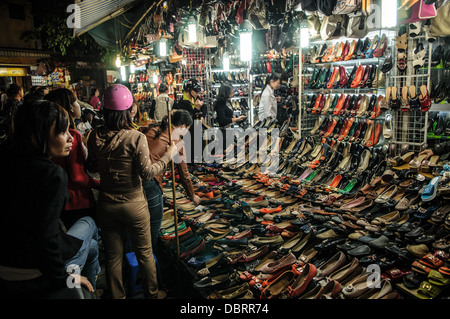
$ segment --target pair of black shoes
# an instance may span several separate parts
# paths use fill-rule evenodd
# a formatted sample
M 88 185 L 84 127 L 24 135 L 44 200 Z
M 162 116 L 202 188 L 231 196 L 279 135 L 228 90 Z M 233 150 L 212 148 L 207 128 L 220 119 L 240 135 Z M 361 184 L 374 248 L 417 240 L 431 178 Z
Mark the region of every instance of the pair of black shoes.
M 438 66 L 442 63 L 443 67 L 446 68 L 450 68 L 450 46 L 449 44 L 443 45 L 439 44 L 433 51 L 431 58 L 431 66 L 434 67 Z

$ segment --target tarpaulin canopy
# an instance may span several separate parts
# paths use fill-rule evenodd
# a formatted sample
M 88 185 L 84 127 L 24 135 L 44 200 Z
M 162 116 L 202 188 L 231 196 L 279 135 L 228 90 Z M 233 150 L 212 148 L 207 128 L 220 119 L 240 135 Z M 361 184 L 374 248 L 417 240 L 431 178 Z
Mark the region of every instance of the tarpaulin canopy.
M 120 42 L 140 20 L 145 12 L 157 1 L 127 0 L 79 0 L 75 2 L 79 7 L 80 28 L 75 28 L 74 33 L 75 36 L 80 35 L 86 32 L 90 34 L 98 44 L 110 50 L 115 50 L 119 48 Z

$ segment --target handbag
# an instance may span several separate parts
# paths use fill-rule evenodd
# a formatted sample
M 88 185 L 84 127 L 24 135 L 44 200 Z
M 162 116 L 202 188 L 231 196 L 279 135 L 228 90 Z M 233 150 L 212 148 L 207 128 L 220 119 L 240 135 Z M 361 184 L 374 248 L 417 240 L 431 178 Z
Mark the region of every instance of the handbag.
M 349 38 L 358 38 L 360 39 L 365 37 L 368 33 L 367 18 L 368 17 L 361 13 L 359 14 L 349 14 L 349 18 L 346 31 L 346 36 Z
M 434 36 L 446 36 L 450 35 L 450 19 L 448 18 L 450 14 L 450 2 L 448 2 L 437 10 L 437 14 L 435 18 L 431 19 L 431 34 Z
M 327 40 L 331 39 L 338 38 L 345 35 L 348 19 L 347 15 L 332 15 L 330 16 L 325 16 L 322 21 L 320 33 L 322 40 Z
M 338 0 L 336 5 L 333 11 L 333 15 L 340 14 L 348 14 L 356 11 L 360 9 L 361 5 L 361 0 Z
M 436 17 L 437 13 L 436 8 L 434 3 L 430 4 L 426 4 L 425 5 L 424 0 L 420 0 L 420 6 L 419 13 L 418 15 L 420 19 L 430 19 Z
M 317 12 L 315 12 L 307 17 L 307 19 L 309 26 L 309 31 L 311 38 L 314 38 L 320 36 L 321 22 L 319 16 Z

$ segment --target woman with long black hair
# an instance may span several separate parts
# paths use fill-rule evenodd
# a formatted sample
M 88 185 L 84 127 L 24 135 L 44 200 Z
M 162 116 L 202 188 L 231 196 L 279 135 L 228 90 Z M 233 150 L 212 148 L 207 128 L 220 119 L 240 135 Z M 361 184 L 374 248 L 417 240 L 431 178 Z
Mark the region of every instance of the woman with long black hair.
M 98 258 L 97 226 L 91 217 L 86 216 L 76 221 L 72 227 L 66 230 L 60 223 L 60 216 L 69 197 L 67 187 L 68 180 L 65 171 L 51 160 L 54 158 L 67 157 L 72 150 L 74 140 L 69 131 L 69 114 L 59 105 L 50 101 L 40 100 L 22 104 L 14 118 L 14 134 L 1 146 L 0 169 L 2 178 L 7 182 L 0 192 L 0 200 L 2 204 L 2 214 L 0 227 L 0 296 L 8 298 L 51 298 L 74 282 L 70 265 L 76 265 L 81 272 L 80 283 L 92 293 L 95 289 L 95 279 L 100 270 Z
M 223 151 L 227 150 L 228 145 L 231 142 L 226 140 L 226 132 L 227 128 L 231 128 L 232 124 L 241 122 L 246 119 L 246 115 L 241 115 L 238 117 L 236 117 L 233 111 L 230 107 L 231 100 L 234 95 L 234 90 L 232 86 L 227 83 L 223 83 L 220 87 L 216 100 L 214 104 L 214 109 L 216 112 L 216 118 L 220 129 L 222 133 L 223 145 Z
M 280 87 L 281 83 L 281 78 L 278 74 L 272 73 L 266 79 L 265 86 L 261 94 L 261 99 L 259 105 L 259 109 L 258 116 L 260 121 L 267 119 L 265 118 L 270 118 L 273 120 L 277 118 L 277 102 L 282 100 L 280 97 L 275 97 L 274 92 L 276 90 Z

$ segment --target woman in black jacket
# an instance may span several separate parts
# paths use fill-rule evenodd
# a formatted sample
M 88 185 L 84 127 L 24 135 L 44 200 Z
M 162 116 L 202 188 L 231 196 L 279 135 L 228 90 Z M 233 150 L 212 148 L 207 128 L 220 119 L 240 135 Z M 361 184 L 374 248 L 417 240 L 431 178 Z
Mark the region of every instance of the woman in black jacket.
M 237 117 L 235 116 L 233 110 L 229 107 L 232 96 L 233 98 L 234 92 L 233 87 L 229 84 L 225 83 L 220 86 L 214 106 L 216 113 L 216 118 L 220 129 L 222 133 L 223 143 L 223 150 L 226 150 L 231 141 L 226 141 L 226 130 L 231 127 L 231 124 L 241 122 L 245 120 L 247 116 L 243 115 Z
M 220 128 L 225 128 L 229 125 L 236 122 L 241 122 L 245 120 L 246 116 L 242 115 L 238 117 L 235 116 L 233 110 L 229 107 L 231 99 L 234 94 L 233 88 L 230 84 L 223 83 L 219 89 L 218 95 L 215 102 L 214 106 L 217 116 L 217 121 Z
M 0 295 L 9 298 L 50 298 L 60 290 L 82 286 L 93 292 L 95 288 L 95 278 L 100 270 L 98 259 L 97 228 L 91 217 L 83 217 L 66 231 L 60 223 L 60 216 L 68 199 L 67 178 L 65 171 L 51 160 L 54 157 L 64 157 L 70 154 L 73 139 L 69 132 L 69 117 L 66 111 L 58 104 L 48 101 L 31 101 L 18 108 L 14 120 L 14 129 L 12 137 L 2 146 L 0 162 L 0 174 L 4 181 L 0 195 L 2 206 L 2 214 L 0 226 Z

